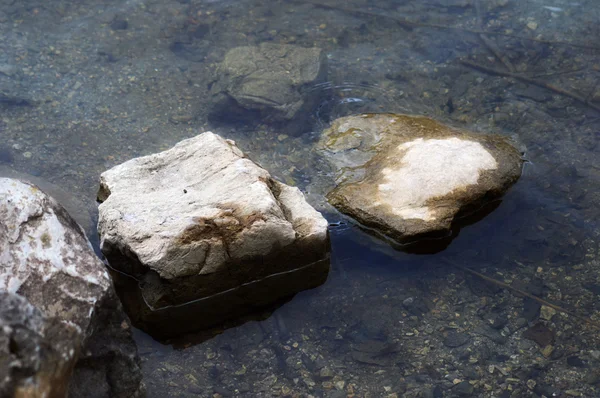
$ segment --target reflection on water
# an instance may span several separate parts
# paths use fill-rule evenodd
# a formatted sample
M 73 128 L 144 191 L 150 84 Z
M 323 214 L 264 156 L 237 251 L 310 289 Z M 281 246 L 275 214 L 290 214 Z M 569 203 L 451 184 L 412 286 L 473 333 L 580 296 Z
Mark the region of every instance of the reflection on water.
M 313 112 L 316 119 L 316 124 L 315 129 L 320 130 L 324 129 L 332 121 L 340 117 L 361 113 L 370 113 L 389 112 L 394 109 L 398 113 L 407 111 L 399 106 L 398 101 L 401 92 L 396 94 L 389 92 L 375 84 L 363 83 L 346 83 L 336 84 L 332 82 L 324 82 L 316 85 L 309 90 L 313 92 L 317 92 L 321 100 L 315 108 Z
M 325 211 L 332 226 L 332 273 L 324 286 L 298 295 L 266 319 L 223 330 L 213 338 L 180 342 L 174 347 L 157 343 L 140 332 L 136 333 L 150 396 L 313 396 L 317 397 L 444 396 L 600 396 L 600 332 L 593 326 L 448 264 L 447 260 L 534 295 L 596 323 L 600 322 L 599 210 L 600 206 L 600 135 L 599 36 L 600 3 L 594 0 L 560 1 L 472 0 L 309 2 L 163 0 L 52 2 L 0 0 L 0 164 L 47 180 L 92 204 L 100 172 L 132 157 L 165 149 L 182 139 L 209 130 L 235 140 L 242 149 L 282 181 L 301 187 L 314 206 Z M 489 216 L 463 229 L 447 249 L 432 256 L 397 252 L 369 236 L 323 203 L 323 177 L 331 172 L 311 149 L 319 131 L 336 117 L 364 111 L 426 114 L 450 124 L 474 130 L 514 135 L 523 145 L 528 160 L 523 177 Z M 209 118 L 213 88 L 223 56 L 233 47 L 257 45 L 264 42 L 321 48 L 327 56 L 329 82 L 311 87 L 321 101 L 297 121 L 306 133 L 300 137 L 260 119 L 240 120 L 232 126 L 214 125 Z

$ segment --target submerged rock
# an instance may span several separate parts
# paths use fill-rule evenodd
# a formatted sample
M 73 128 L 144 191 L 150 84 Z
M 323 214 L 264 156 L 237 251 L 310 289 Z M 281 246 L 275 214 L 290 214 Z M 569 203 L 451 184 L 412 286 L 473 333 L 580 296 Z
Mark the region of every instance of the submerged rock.
M 123 326 L 128 324 L 103 263 L 95 255 L 82 229 L 59 204 L 32 184 L 13 179 L 0 178 L 0 393 L 1 397 L 20 396 L 66 396 L 68 391 L 105 391 L 105 395 L 85 395 L 90 396 L 142 396 L 144 392 L 136 349 L 129 330 Z M 72 375 L 79 375 L 86 368 L 98 383 L 90 382 L 90 378 L 74 380 Z M 105 345 L 101 355 L 92 347 L 95 341 L 108 339 L 110 344 Z M 110 334 L 105 333 L 112 327 L 115 332 Z
M 316 92 L 311 96 L 307 88 L 324 80 L 326 75 L 325 55 L 320 48 L 305 48 L 293 45 L 269 43 L 263 43 L 258 46 L 237 47 L 228 52 L 218 70 L 217 82 L 211 89 L 216 96 L 214 113 L 218 113 L 227 118 L 234 117 L 235 105 L 249 111 L 258 111 L 262 120 L 274 122 L 286 122 L 296 117 L 302 109 L 309 109 L 317 96 Z
M 474 133 L 452 128 L 425 117 L 391 114 L 364 114 L 340 118 L 334 121 L 329 129 L 325 130 L 317 146 L 337 171 L 335 188 L 326 196 L 331 204 L 377 234 L 390 239 L 395 244 L 406 245 L 425 238 L 448 238 L 458 218 L 480 210 L 487 203 L 499 197 L 520 177 L 522 165 L 521 155 L 504 136 Z
M 214 325 L 226 319 L 242 315 L 324 282 L 329 269 L 327 221 L 307 203 L 299 190 L 274 180 L 268 172 L 251 161 L 230 141 L 209 132 L 183 141 L 165 152 L 128 161 L 102 173 L 98 199 L 103 202 L 99 208 L 99 231 L 101 239 L 101 249 L 113 268 L 135 279 L 140 289 L 123 288 L 119 291 L 134 323 L 159 339 Z

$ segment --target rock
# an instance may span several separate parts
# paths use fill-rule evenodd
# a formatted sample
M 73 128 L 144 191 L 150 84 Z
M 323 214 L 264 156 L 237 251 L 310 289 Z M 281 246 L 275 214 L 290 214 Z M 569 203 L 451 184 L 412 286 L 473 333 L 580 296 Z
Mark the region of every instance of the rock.
M 482 325 L 477 327 L 472 331 L 475 333 L 484 336 L 490 339 L 494 342 L 498 344 L 505 344 L 508 339 L 504 336 L 497 330 L 488 325 Z
M 546 320 L 550 321 L 557 311 L 553 308 L 545 305 L 542 305 L 540 309 L 540 318 Z
M 554 342 L 554 332 L 542 323 L 537 323 L 522 333 L 523 338 L 531 340 L 537 343 L 539 346 L 544 347 Z
M 358 344 L 353 347 L 351 355 L 354 360 L 360 363 L 383 366 L 390 366 L 398 361 L 398 357 L 401 351 L 401 347 L 399 344 L 376 340 L 368 340 Z
M 447 238 L 460 218 L 483 209 L 490 211 L 485 205 L 502 195 L 520 177 L 522 161 L 519 151 L 502 135 L 478 134 L 451 128 L 425 117 L 393 114 L 363 114 L 336 119 L 322 135 L 317 147 L 337 172 L 335 187 L 327 196 L 330 203 L 375 233 L 401 245 L 409 244 L 424 238 Z
M 453 386 L 452 390 L 453 393 L 459 396 L 467 396 L 465 397 L 473 396 L 474 391 L 474 387 L 467 381 L 463 381 Z
M 92 201 L 85 203 L 75 196 L 64 189 L 41 178 L 17 171 L 8 166 L 0 165 L 0 177 L 10 178 L 28 182 L 35 185 L 50 196 L 66 209 L 69 215 L 74 218 L 77 223 L 83 227 L 87 235 L 92 238 L 96 233 L 95 222 L 91 221 L 96 210 L 96 205 Z
M 588 367 L 588 364 L 583 360 L 579 357 L 575 355 L 567 357 L 567 364 L 570 366 L 575 367 L 584 368 Z
M 523 297 L 523 311 L 522 313 L 523 317 L 529 321 L 533 321 L 539 317 L 541 307 L 540 303 L 533 299 L 528 297 Z
M 58 203 L 35 186 L 15 179 L 0 178 L 0 353 L 0 396 L 66 396 L 67 392 L 89 390 L 95 393 L 84 395 L 89 397 L 112 396 L 143 396 L 144 392 L 136 349 L 129 330 L 121 327 L 128 324 L 103 263 L 96 257 L 82 229 Z M 102 350 L 93 350 L 97 341 L 103 341 Z M 108 335 L 105 330 L 115 327 L 118 332 Z M 86 370 L 87 378 L 76 377 Z
M 506 326 L 508 322 L 508 318 L 506 314 L 502 313 L 494 313 L 487 316 L 486 319 L 490 326 L 495 329 L 499 330 Z
M 290 121 L 303 109 L 309 110 L 317 99 L 317 91 L 311 96 L 307 88 L 326 79 L 326 56 L 320 48 L 305 48 L 293 45 L 269 43 L 263 43 L 258 46 L 248 46 L 233 48 L 226 55 L 218 70 L 217 82 L 212 86 L 212 91 L 217 97 L 215 111 L 226 117 L 232 113 L 231 99 L 237 105 L 246 110 L 259 112 L 262 119 L 275 122 Z
M 461 333 L 454 331 L 450 331 L 446 336 L 443 342 L 445 346 L 452 348 L 456 348 L 469 343 L 471 339 L 469 335 L 465 333 Z
M 101 239 L 101 249 L 112 267 L 130 278 L 120 278 L 118 290 L 134 324 L 160 339 L 215 325 L 227 319 L 241 316 L 291 296 L 299 291 L 317 286 L 325 281 L 329 267 L 327 221 L 307 203 L 300 191 L 274 180 L 269 173 L 251 161 L 231 142 L 209 132 L 183 141 L 165 152 L 131 160 L 102 173 L 98 198 L 103 202 L 99 207 L 99 232 Z

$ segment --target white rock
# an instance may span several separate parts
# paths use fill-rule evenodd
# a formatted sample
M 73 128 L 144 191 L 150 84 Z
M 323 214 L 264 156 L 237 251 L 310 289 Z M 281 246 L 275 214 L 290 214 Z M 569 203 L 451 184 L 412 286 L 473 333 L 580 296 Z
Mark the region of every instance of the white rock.
M 129 333 L 120 331 L 118 325 L 126 320 L 114 291 L 106 268 L 95 254 L 82 229 L 58 203 L 34 185 L 14 179 L 0 178 L 0 358 L 7 358 L 0 361 L 0 396 L 65 396 L 70 383 L 72 388 L 83 387 L 79 382 L 71 383 L 71 376 L 87 366 L 97 366 L 97 361 L 88 342 L 113 336 L 117 341 L 101 355 L 101 368 L 86 373 L 106 382 L 106 390 L 117 395 L 121 393 L 134 397 L 142 393 L 141 377 L 136 350 Z M 119 373 L 116 378 L 111 373 L 116 362 L 128 364 L 132 374 Z M 79 367 L 80 354 L 86 356 L 86 363 Z M 113 387 L 109 384 L 126 379 L 130 381 Z
M 153 327 L 147 323 L 153 310 L 206 298 L 278 274 L 291 272 L 311 264 L 319 278 L 308 277 L 302 286 L 296 282 L 293 288 L 270 292 L 256 290 L 262 303 L 271 302 L 317 284 L 327 272 L 328 240 L 326 220 L 307 203 L 299 190 L 273 180 L 268 172 L 246 158 L 233 142 L 208 132 L 179 143 L 169 150 L 154 155 L 133 159 L 102 173 L 98 198 L 103 202 L 99 208 L 99 229 L 102 250 L 112 266 L 142 281 L 142 295 L 148 310 L 129 315 L 147 329 L 158 328 L 157 333 L 172 334 L 173 320 L 164 325 L 157 319 Z M 139 298 L 130 297 L 130 308 L 139 308 Z M 206 318 L 204 324 L 218 322 Z

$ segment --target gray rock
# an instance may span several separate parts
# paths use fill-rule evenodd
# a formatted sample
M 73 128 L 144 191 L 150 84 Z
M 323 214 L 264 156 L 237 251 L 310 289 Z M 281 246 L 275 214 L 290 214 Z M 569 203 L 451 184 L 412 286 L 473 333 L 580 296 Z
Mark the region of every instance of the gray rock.
M 451 128 L 425 117 L 390 114 L 364 114 L 340 118 L 334 121 L 329 129 L 324 131 L 317 147 L 336 171 L 336 186 L 327 196 L 330 203 L 378 235 L 390 239 L 392 243 L 403 245 L 427 238 L 447 238 L 458 219 L 479 210 L 492 199 L 500 197 L 521 175 L 522 160 L 519 152 L 504 136 L 474 133 Z
M 322 50 L 318 48 L 305 48 L 292 45 L 268 43 L 263 43 L 258 46 L 237 47 L 228 52 L 218 70 L 218 81 L 213 87 L 213 93 L 218 95 L 223 94 L 232 99 L 240 106 L 248 110 L 259 111 L 266 119 L 279 122 L 292 120 L 302 108 L 310 107 L 316 93 L 312 94 L 305 89 L 316 83 L 324 81 L 326 74 L 326 59 Z M 217 101 L 219 107 L 227 106 L 227 102 Z M 228 107 L 224 113 L 230 112 Z
M 34 185 L 13 179 L 0 178 L 0 347 L 3 352 L 0 361 L 0 396 L 64 396 L 83 382 L 89 390 L 105 391 L 104 395 L 85 395 L 95 397 L 125 396 L 138 397 L 144 394 L 136 349 L 129 331 L 120 325 L 128 325 L 128 321 L 121 308 L 104 265 L 95 255 L 81 228 L 60 205 Z M 93 369 L 94 379 L 104 381 L 104 389 L 89 380 L 76 380 L 71 377 L 92 362 L 102 363 L 103 369 Z M 107 344 L 104 330 L 110 326 L 106 314 L 116 321 L 119 330 Z M 100 339 L 105 339 L 104 355 L 98 356 L 92 349 L 93 343 Z M 119 368 L 118 363 L 126 351 L 127 367 Z M 120 385 L 107 384 L 106 380 L 112 381 Z
M 274 180 L 269 173 L 245 157 L 234 143 L 211 133 L 205 133 L 181 142 L 171 149 L 154 155 L 133 159 L 102 174 L 98 197 L 103 202 L 99 208 L 99 229 L 102 250 L 112 267 L 130 276 L 133 285 L 119 290 L 132 319 L 143 329 L 159 337 L 170 336 L 213 325 L 249 312 L 324 282 L 329 269 L 327 221 L 305 201 L 301 191 Z
M 484 336 L 490 339 L 494 342 L 498 344 L 505 344 L 508 339 L 504 336 L 496 329 L 488 325 L 481 325 L 474 329 L 473 332 L 480 335 Z
M 467 381 L 462 381 L 454 386 L 452 389 L 452 392 L 459 396 L 467 396 L 465 397 L 471 396 L 474 392 L 474 387 Z
M 443 342 L 445 346 L 452 348 L 456 348 L 469 343 L 471 339 L 469 335 L 465 333 L 461 333 L 454 331 L 450 331 L 445 338 Z

